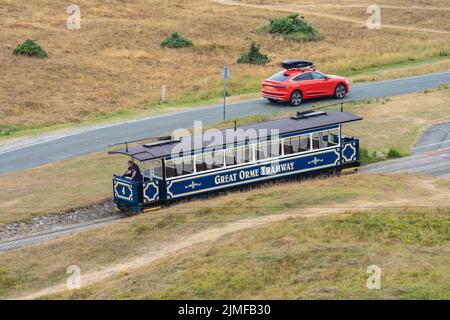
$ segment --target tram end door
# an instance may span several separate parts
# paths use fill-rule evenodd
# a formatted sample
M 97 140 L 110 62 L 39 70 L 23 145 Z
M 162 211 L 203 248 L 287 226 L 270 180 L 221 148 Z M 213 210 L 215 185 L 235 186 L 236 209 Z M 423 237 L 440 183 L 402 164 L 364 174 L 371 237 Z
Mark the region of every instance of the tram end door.
M 114 176 L 113 181 L 113 188 L 114 202 L 116 207 L 119 211 L 130 210 L 133 212 L 140 212 L 142 205 L 142 183 L 138 181 L 133 180 L 127 177 Z

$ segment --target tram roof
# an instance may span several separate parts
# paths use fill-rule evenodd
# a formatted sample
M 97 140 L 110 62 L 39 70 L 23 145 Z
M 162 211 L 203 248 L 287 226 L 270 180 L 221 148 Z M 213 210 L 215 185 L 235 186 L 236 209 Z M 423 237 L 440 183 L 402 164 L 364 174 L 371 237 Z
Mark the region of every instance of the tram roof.
M 258 135 L 261 130 L 270 134 L 271 130 L 278 130 L 278 134 L 281 135 L 317 129 L 324 127 L 361 120 L 362 118 L 351 113 L 333 110 L 326 110 L 326 111 L 303 113 L 298 113 L 298 117 L 292 117 L 240 126 L 235 129 L 243 130 L 254 129 Z M 192 142 L 196 137 L 191 135 L 191 141 L 186 142 L 185 140 L 190 138 L 180 138 L 184 140 L 169 140 L 135 146 L 130 146 L 127 148 L 109 151 L 110 154 L 120 154 L 127 155 L 139 161 L 147 161 L 167 157 L 171 155 L 174 148 L 180 149 L 182 143 L 183 145 L 183 152 L 201 151 L 200 150 L 220 147 L 225 144 L 219 143 L 215 144 L 200 138 L 201 143 L 203 144 L 201 148 L 194 148 Z M 234 127 L 221 130 L 223 137 L 227 137 L 226 134 L 234 131 Z M 238 137 L 233 143 L 245 142 L 248 137 Z M 268 134 L 257 137 L 259 138 L 266 138 Z M 186 150 L 186 145 L 191 145 L 190 149 Z M 233 142 L 228 145 L 232 146 Z

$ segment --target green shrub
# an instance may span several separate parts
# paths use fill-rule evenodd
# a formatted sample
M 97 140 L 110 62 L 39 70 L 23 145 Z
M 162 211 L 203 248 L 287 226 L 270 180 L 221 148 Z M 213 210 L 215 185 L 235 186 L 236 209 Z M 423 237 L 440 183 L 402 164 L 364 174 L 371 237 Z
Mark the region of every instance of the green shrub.
M 401 152 L 394 148 L 390 148 L 389 153 L 388 151 L 387 158 L 390 159 L 399 158 L 403 157 L 403 154 Z
M 312 25 L 305 20 L 304 17 L 301 17 L 297 14 L 293 14 L 288 16 L 274 19 L 270 19 L 269 25 L 266 28 L 269 33 L 276 35 L 280 35 L 288 39 L 296 40 L 309 41 L 315 41 L 323 39 L 323 35 Z
M 250 47 L 249 52 L 240 57 L 237 61 L 237 63 L 245 63 L 250 64 L 263 65 L 269 62 L 270 60 L 267 55 L 262 54 L 260 51 L 260 45 L 259 45 L 254 42 L 252 42 Z
M 35 42 L 33 40 L 27 39 L 21 44 L 16 47 L 13 52 L 14 55 L 20 55 L 18 54 L 24 55 L 42 57 L 40 58 L 47 57 L 47 53 Z
M 178 48 L 185 47 L 189 47 L 193 45 L 192 41 L 184 37 L 177 32 L 174 32 L 160 43 L 161 47 Z
M 7 125 L 0 124 L 0 136 L 8 136 L 17 132 L 20 131 L 20 127 L 17 126 Z
M 365 165 L 379 161 L 376 156 L 376 152 L 374 150 L 371 154 L 369 151 L 369 150 L 363 147 L 361 147 L 360 150 L 360 161 L 362 165 Z

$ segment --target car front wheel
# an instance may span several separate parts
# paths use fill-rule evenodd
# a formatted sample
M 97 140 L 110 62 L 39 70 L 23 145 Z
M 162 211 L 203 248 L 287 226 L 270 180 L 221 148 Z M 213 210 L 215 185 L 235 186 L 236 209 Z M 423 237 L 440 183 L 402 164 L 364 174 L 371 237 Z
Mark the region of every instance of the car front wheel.
M 293 106 L 299 106 L 302 102 L 302 96 L 301 92 L 296 90 L 297 91 L 292 92 L 289 102 L 290 105 Z
M 344 98 L 346 94 L 346 90 L 345 85 L 342 84 L 338 84 L 335 90 L 335 98 L 339 99 L 343 99 Z

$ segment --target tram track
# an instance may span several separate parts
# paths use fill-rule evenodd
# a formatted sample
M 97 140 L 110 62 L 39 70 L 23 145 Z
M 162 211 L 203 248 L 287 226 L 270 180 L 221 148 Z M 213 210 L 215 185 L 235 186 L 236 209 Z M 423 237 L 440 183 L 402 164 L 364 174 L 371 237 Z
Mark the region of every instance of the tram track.
M 0 241 L 0 252 L 12 250 L 31 245 L 48 241 L 64 236 L 75 234 L 82 231 L 85 231 L 97 228 L 121 219 L 127 218 L 127 216 L 121 215 L 113 215 L 108 217 L 94 220 L 87 222 L 79 223 L 60 228 L 42 232 L 36 233 L 21 237 L 8 239 L 4 241 Z

